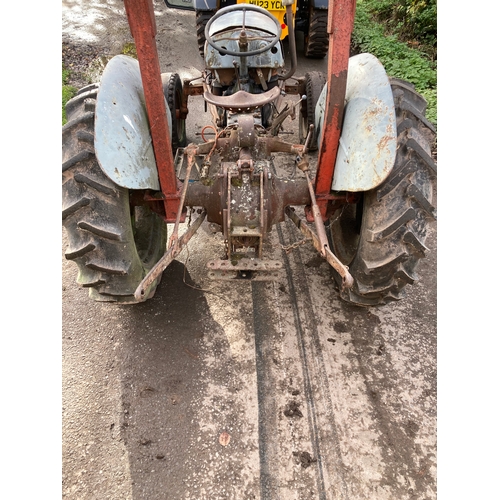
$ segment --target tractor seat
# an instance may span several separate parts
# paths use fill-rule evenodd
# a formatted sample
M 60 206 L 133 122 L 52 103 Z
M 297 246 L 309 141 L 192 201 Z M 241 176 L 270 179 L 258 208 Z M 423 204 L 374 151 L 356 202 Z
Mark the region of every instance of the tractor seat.
M 273 101 L 279 96 L 281 92 L 280 88 L 276 86 L 266 92 L 258 94 L 252 94 L 241 90 L 229 96 L 217 96 L 208 91 L 204 92 L 203 97 L 209 103 L 221 108 L 235 112 L 249 112 Z

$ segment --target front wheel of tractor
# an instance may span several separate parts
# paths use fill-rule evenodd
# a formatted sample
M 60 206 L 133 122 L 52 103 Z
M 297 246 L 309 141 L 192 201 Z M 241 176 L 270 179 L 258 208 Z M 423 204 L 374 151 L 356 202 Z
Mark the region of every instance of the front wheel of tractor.
M 216 12 L 215 10 L 205 10 L 201 11 L 199 9 L 196 13 L 196 28 L 198 47 L 199 53 L 203 60 L 205 56 L 204 53 L 206 39 L 205 34 L 205 29 L 207 24 L 210 19 Z
M 184 147 L 187 141 L 186 134 L 186 127 L 185 118 L 182 117 L 183 99 L 183 83 L 180 77 L 177 73 L 164 73 L 161 75 L 164 95 L 170 110 L 172 120 L 171 141 L 174 156 L 177 148 Z
M 320 59 L 324 58 L 328 51 L 329 43 L 329 37 L 327 29 L 328 21 L 328 10 L 326 9 L 322 10 L 311 7 L 308 26 L 308 33 L 305 38 L 305 42 L 304 53 L 306 58 Z
M 299 140 L 301 144 L 305 143 L 309 130 L 310 125 L 315 125 L 315 112 L 316 106 L 323 88 L 327 81 L 326 75 L 324 73 L 317 71 L 306 73 L 305 77 L 306 83 L 306 99 L 302 101 L 299 116 Z M 317 131 L 313 130 L 311 139 L 309 145 L 309 150 L 314 151 L 318 149 L 318 138 Z

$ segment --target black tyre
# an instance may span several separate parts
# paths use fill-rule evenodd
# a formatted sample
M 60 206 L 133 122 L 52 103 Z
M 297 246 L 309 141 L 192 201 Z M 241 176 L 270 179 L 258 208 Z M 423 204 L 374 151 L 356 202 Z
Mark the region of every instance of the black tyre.
M 177 73 L 165 73 L 161 75 L 164 94 L 171 113 L 172 121 L 171 141 L 174 157 L 177 148 L 186 146 L 186 132 L 185 119 L 179 117 L 182 109 L 183 93 L 183 84 L 181 79 Z
M 204 60 L 204 50 L 206 38 L 205 37 L 205 28 L 207 24 L 210 19 L 216 12 L 216 10 L 207 10 L 203 11 L 196 11 L 196 29 L 198 45 L 200 55 Z
M 98 88 L 94 85 L 84 89 L 67 104 L 66 109 L 68 121 L 62 130 L 63 155 L 62 206 L 62 217 L 68 240 L 68 246 L 65 252 L 66 258 L 75 262 L 78 267 L 77 283 L 89 289 L 89 296 L 98 301 L 108 301 L 126 304 L 135 303 L 134 292 L 146 274 L 164 253 L 166 244 L 166 225 L 161 218 L 143 206 L 131 207 L 128 189 L 118 186 L 105 175 L 98 164 L 94 150 L 94 123 L 95 107 Z M 156 282 L 148 292 L 148 297 L 152 297 L 157 284 Z
M 329 42 L 329 38 L 327 30 L 328 18 L 328 10 L 318 10 L 311 7 L 309 18 L 309 22 L 308 33 L 305 37 L 305 42 L 304 51 L 305 57 L 309 58 L 320 59 L 324 58 L 328 51 Z
M 315 124 L 315 109 L 323 88 L 327 81 L 326 75 L 321 72 L 313 71 L 315 72 L 306 73 L 305 77 L 306 81 L 306 100 L 301 103 L 301 111 L 299 117 L 299 139 L 301 144 L 305 143 L 309 129 L 309 126 Z M 313 134 L 308 148 L 312 151 L 318 150 L 317 141 L 318 138 L 315 130 L 313 130 Z
M 333 214 L 327 226 L 327 231 L 333 251 L 349 269 L 354 279 L 354 287 L 349 291 L 341 291 L 341 298 L 348 302 L 364 306 L 384 304 L 405 297 L 405 285 L 414 283 L 417 279 L 416 271 L 419 261 L 426 255 L 427 249 L 425 245 L 429 221 L 436 218 L 436 211 L 433 205 L 433 197 L 435 192 L 436 164 L 432 158 L 430 145 L 434 139 L 435 129 L 425 118 L 426 101 L 414 90 L 413 86 L 400 80 L 391 81 L 396 108 L 398 143 L 394 168 L 388 178 L 378 187 L 365 193 L 358 204 L 345 206 Z M 341 283 L 340 277 L 334 272 L 337 283 Z

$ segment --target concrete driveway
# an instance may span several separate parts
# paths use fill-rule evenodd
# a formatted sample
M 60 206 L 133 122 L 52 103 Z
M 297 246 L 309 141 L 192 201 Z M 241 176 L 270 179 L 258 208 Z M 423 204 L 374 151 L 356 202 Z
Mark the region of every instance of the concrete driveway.
M 154 298 L 142 304 L 128 307 L 92 302 L 75 282 L 76 266 L 63 258 L 63 497 L 69 499 L 199 500 L 296 499 L 399 499 L 436 499 L 436 230 L 433 224 L 427 244 L 431 251 L 419 269 L 420 281 L 408 289 L 407 299 L 383 307 L 367 309 L 350 306 L 339 299 L 328 265 L 306 244 L 287 254 L 280 248 L 302 238 L 295 227 L 286 221 L 275 228 L 266 244 L 270 257 L 284 261 L 284 268 L 276 282 L 215 282 L 208 280 L 205 263 L 223 252 L 223 241 L 205 223 L 182 254 L 165 272 Z M 121 1 L 63 0 L 63 38 L 77 46 L 92 45 L 107 55 L 118 53 L 130 37 Z M 203 64 L 197 49 L 194 12 L 167 9 L 163 2 L 155 1 L 161 71 L 177 71 L 182 77 L 197 76 Z M 188 141 L 199 141 L 198 131 L 211 120 L 202 103 L 193 101 L 188 118 Z M 300 57 L 298 75 L 311 70 L 326 70 L 326 61 L 308 61 Z M 288 122 L 287 130 L 296 135 L 296 122 Z

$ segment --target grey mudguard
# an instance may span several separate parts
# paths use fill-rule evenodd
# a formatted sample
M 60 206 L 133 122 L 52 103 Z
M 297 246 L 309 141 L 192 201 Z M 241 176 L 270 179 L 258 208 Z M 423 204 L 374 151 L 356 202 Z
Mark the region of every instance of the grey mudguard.
M 95 113 L 95 151 L 101 169 L 115 183 L 122 187 L 130 189 L 145 189 L 160 190 L 158 175 L 145 103 L 144 94 L 138 61 L 128 56 L 118 55 L 111 59 L 105 69 L 101 79 Z M 166 103 L 170 135 L 172 126 L 169 108 Z
M 397 138 L 397 128 L 394 101 L 389 79 L 380 61 L 371 54 L 360 54 L 349 59 L 344 119 L 335 167 L 332 190 L 357 192 L 370 190 L 381 184 L 387 177 L 393 168 L 396 156 Z M 325 108 L 326 84 L 318 101 L 315 112 L 315 126 L 318 131 L 318 144 L 320 148 Z

